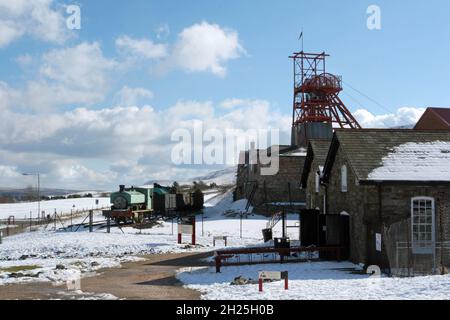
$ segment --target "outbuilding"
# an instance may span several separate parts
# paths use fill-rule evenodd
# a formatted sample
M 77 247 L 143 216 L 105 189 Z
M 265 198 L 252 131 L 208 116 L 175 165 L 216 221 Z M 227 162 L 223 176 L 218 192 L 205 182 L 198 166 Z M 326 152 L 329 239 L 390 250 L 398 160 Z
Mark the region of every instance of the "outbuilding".
M 388 273 L 400 275 L 443 273 L 450 265 L 450 132 L 391 129 L 380 129 L 344 130 L 338 129 L 334 134 L 324 165 L 321 181 L 326 195 L 326 202 L 325 206 L 327 215 L 349 215 L 350 258 L 353 262 L 368 265 L 378 265 Z M 307 183 L 309 195 L 316 186 L 312 183 Z M 310 144 L 310 150 L 314 155 L 314 145 Z M 310 169 L 308 182 L 314 173 Z M 319 165 L 312 160 L 311 167 Z

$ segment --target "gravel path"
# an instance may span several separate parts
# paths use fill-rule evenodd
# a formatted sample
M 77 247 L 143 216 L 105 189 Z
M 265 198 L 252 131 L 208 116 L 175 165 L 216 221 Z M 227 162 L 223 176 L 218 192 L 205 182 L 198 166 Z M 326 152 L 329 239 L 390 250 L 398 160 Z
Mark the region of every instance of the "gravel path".
M 183 288 L 182 283 L 175 278 L 176 271 L 183 267 L 192 267 L 206 265 L 202 260 L 212 253 L 184 253 L 182 254 L 167 254 L 144 256 L 145 261 L 126 263 L 120 268 L 100 270 L 96 276 L 81 279 L 81 293 L 68 292 L 65 287 L 56 287 L 49 283 L 37 283 L 2 286 L 0 292 L 0 300 L 37 300 L 60 299 L 105 299 L 115 297 L 119 299 L 144 300 L 196 300 L 200 298 L 200 293 L 194 290 Z

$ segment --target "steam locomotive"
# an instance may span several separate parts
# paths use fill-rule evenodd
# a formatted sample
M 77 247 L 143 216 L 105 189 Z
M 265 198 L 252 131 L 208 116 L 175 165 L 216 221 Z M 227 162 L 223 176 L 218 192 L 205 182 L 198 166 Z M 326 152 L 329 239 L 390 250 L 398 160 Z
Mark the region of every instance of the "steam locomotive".
M 178 192 L 172 188 L 156 184 L 152 187 L 135 187 L 127 188 L 121 184 L 119 191 L 111 194 L 110 199 L 112 206 L 110 210 L 103 211 L 103 215 L 111 218 L 119 223 L 130 222 L 140 223 L 147 219 L 158 217 L 166 217 L 191 213 L 204 208 L 204 195 L 202 191 L 196 190 L 193 192 Z

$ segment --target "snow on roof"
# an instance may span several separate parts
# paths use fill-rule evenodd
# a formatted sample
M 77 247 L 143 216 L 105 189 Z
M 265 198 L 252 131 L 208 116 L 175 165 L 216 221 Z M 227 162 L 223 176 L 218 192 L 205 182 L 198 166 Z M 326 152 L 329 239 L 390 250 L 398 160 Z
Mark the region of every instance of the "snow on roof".
M 407 143 L 394 147 L 392 151 L 387 156 L 382 159 L 382 166 L 375 169 L 368 175 L 368 180 L 397 181 L 450 181 L 450 142 L 442 141 L 433 141 L 435 142 L 417 143 Z
M 307 153 L 307 149 L 303 148 L 299 148 L 297 149 L 283 153 L 282 156 L 297 156 L 306 157 Z

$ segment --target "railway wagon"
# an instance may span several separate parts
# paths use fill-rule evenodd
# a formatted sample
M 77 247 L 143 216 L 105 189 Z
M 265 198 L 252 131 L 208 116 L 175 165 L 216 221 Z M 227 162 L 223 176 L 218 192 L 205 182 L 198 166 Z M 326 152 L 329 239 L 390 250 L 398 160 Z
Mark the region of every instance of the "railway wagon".
M 169 187 L 164 187 L 156 184 L 152 187 L 135 187 L 127 188 L 121 184 L 119 191 L 111 194 L 111 201 L 112 205 L 111 209 L 103 212 L 104 216 L 109 216 L 117 222 L 126 222 L 130 221 L 137 222 L 141 222 L 152 217 L 173 215 L 179 213 L 190 212 L 203 209 L 204 205 L 204 196 L 201 191 L 177 193 Z
M 195 190 L 197 191 L 187 193 L 183 193 L 177 194 L 177 208 L 182 211 L 197 210 L 202 209 L 204 206 L 204 193 L 199 190 Z

